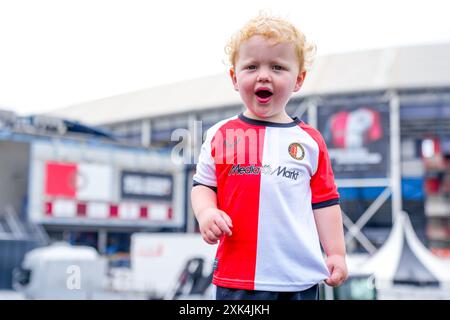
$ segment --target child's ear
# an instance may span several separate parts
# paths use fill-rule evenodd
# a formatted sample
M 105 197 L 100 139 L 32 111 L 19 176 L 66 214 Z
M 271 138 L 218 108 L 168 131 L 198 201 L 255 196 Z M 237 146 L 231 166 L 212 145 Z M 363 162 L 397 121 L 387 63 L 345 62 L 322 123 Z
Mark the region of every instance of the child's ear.
M 238 91 L 239 91 L 239 87 L 238 89 L 236 74 L 234 68 L 230 68 L 229 73 L 235 90 Z
M 299 73 L 297 77 L 295 86 L 293 91 L 295 92 L 299 91 L 305 79 L 306 75 L 306 71 L 303 71 Z

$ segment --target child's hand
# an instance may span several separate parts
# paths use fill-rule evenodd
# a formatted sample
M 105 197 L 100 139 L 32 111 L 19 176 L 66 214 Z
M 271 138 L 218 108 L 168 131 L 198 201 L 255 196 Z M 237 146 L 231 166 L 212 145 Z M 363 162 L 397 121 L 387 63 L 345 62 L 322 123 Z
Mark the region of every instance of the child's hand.
M 224 235 L 231 236 L 232 234 L 231 227 L 232 229 L 232 222 L 229 216 L 224 212 L 218 209 L 214 208 L 209 208 L 204 210 L 201 214 L 199 218 L 199 225 L 201 234 L 203 238 L 207 243 L 212 244 L 216 244 L 219 239 Z
M 331 255 L 333 256 L 328 256 L 326 260 L 326 264 L 328 268 L 331 276 L 327 279 L 325 281 L 326 284 L 333 287 L 341 285 L 348 277 L 348 272 L 344 256 L 336 255 Z

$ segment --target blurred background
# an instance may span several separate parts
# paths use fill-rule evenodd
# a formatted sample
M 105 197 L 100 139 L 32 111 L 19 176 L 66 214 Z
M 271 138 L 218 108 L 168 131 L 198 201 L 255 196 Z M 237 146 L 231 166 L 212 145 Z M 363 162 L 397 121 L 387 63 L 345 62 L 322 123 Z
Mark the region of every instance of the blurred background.
M 322 299 L 450 299 L 450 23 L 446 16 L 445 1 L 374 2 L 354 1 L 276 1 L 229 1 L 222 3 L 169 1 L 148 3 L 144 1 L 19 1 L 0 1 L 0 237 L 0 299 L 209 299 L 212 262 L 216 248 L 202 242 L 189 200 L 195 166 L 204 132 L 215 123 L 243 111 L 238 93 L 233 90 L 223 49 L 229 36 L 263 8 L 292 21 L 317 45 L 318 54 L 302 88 L 289 102 L 286 111 L 319 129 L 327 143 L 341 199 L 345 227 L 350 279 L 337 290 L 322 285 Z

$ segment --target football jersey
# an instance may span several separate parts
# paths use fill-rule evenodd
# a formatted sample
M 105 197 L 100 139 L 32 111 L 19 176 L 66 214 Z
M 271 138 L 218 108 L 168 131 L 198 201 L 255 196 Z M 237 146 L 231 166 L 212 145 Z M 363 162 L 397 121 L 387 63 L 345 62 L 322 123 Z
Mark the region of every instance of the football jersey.
M 214 263 L 213 284 L 224 287 L 251 290 L 278 291 L 302 291 L 329 277 L 329 273 L 324 260 L 315 223 L 313 209 L 339 204 L 339 198 L 325 142 L 318 131 L 296 118 L 290 123 L 277 123 L 255 120 L 240 114 L 215 124 L 207 131 L 206 138 L 202 146 L 194 178 L 194 185 L 203 185 L 211 188 L 216 192 L 218 208 L 230 216 L 233 226 L 231 236 L 224 236 L 220 239 Z

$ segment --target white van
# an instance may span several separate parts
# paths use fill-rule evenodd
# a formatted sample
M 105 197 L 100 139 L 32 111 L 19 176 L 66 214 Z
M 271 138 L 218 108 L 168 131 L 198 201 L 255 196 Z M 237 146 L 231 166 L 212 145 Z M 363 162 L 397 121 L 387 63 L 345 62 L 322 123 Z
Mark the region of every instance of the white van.
M 50 246 L 34 249 L 26 254 L 22 263 L 21 268 L 14 270 L 13 279 L 13 285 L 14 289 L 23 293 L 27 299 L 93 299 L 100 294 L 105 285 L 107 268 L 107 263 L 105 259 L 99 255 L 94 248 L 85 246 L 72 246 L 66 243 L 56 243 Z

